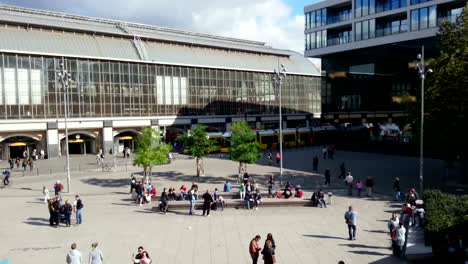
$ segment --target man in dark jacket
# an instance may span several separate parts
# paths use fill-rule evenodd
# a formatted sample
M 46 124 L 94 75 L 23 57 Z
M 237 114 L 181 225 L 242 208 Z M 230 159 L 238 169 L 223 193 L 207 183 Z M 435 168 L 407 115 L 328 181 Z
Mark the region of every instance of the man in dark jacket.
M 211 205 L 214 201 L 212 196 L 209 192 L 208 189 L 206 192 L 202 197 L 204 201 L 203 206 L 203 215 L 204 217 L 206 212 L 208 217 L 210 214 L 210 209 Z

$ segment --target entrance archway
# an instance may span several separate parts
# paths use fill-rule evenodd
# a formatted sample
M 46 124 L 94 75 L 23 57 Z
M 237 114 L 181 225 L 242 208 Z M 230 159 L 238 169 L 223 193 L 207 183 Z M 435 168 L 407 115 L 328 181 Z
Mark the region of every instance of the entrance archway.
M 40 153 L 38 147 L 42 146 L 39 138 L 27 135 L 14 135 L 4 139 L 0 144 L 0 158 L 3 159 L 13 158 L 14 159 L 18 158 L 23 159 L 25 155 L 29 157 L 31 156 L 34 150 L 36 150 L 36 154 Z
M 80 154 L 78 155 L 95 154 L 96 152 L 96 142 L 95 135 L 85 132 L 75 132 L 69 133 L 68 140 L 69 154 Z M 61 140 L 61 145 L 62 155 L 66 155 L 66 146 L 65 148 L 66 141 L 64 136 Z
M 119 153 L 123 155 L 124 149 L 128 148 L 130 151 L 130 153 L 134 153 L 136 146 L 135 142 L 137 137 L 142 134 L 141 132 L 134 130 L 124 130 L 126 131 L 121 131 L 117 133 L 114 137 L 114 148 L 115 148 L 117 152 L 116 154 L 120 154 Z

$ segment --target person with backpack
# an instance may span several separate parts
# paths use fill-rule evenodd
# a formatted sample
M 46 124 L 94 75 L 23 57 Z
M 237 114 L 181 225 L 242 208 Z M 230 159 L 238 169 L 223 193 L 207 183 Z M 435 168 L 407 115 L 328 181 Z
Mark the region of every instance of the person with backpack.
M 60 181 L 56 181 L 56 182 L 53 187 L 56 197 L 58 194 L 59 196 L 61 192 L 64 188 L 64 187 L 61 183 Z
M 79 195 L 75 195 L 74 209 L 76 213 L 76 223 L 77 225 L 82 224 L 82 210 L 84 206 L 84 205 Z

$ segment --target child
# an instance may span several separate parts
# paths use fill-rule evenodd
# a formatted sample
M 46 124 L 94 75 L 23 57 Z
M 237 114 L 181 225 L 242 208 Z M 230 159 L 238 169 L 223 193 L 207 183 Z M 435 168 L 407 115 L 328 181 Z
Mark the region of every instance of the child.
M 363 186 L 362 182 L 359 180 L 356 185 L 358 193 L 358 196 L 361 196 L 361 194 Z
M 43 187 L 44 202 L 45 204 L 49 201 L 47 200 L 50 200 L 49 190 L 44 186 Z

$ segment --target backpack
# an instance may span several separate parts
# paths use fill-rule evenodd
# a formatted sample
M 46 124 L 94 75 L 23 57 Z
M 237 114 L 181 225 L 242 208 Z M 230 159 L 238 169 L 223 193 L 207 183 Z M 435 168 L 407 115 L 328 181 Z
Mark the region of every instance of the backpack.
M 78 199 L 77 202 L 77 206 L 76 204 L 77 209 L 81 209 L 85 206 L 84 205 L 81 199 Z

